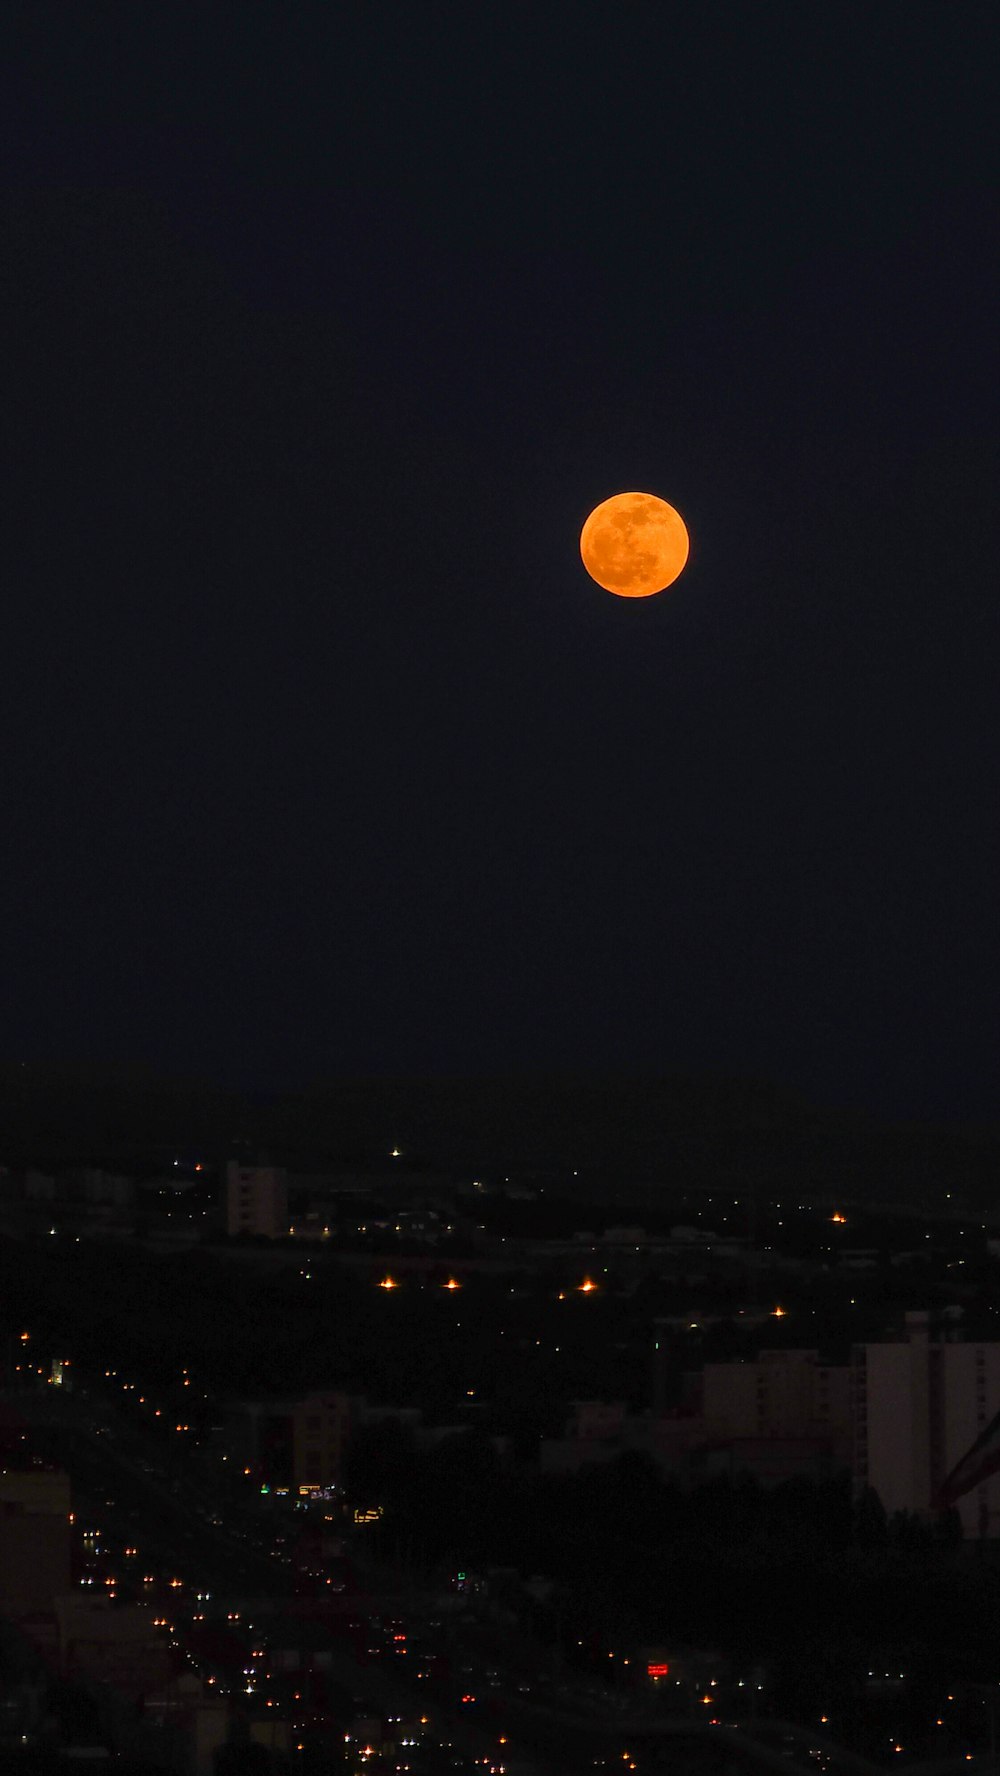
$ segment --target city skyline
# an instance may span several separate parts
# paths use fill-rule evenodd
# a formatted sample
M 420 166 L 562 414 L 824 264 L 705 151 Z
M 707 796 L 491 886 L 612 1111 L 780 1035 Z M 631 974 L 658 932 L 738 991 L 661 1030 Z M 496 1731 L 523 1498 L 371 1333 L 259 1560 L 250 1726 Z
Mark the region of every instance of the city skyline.
M 334 6 L 98 7 L 31 0 L 0 19 L 0 202 L 6 383 L 0 919 L 0 1764 L 37 1776 L 95 1761 L 128 1776 L 761 1776 L 961 1776 L 997 1768 L 1000 1697 L 1000 1202 L 996 441 L 995 6 L 828 8 L 344 0 Z

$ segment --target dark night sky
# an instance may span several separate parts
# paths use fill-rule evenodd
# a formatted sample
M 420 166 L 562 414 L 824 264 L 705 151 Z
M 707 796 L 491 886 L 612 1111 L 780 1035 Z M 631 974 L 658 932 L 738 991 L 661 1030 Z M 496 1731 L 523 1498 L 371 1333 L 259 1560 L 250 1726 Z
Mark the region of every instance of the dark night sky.
M 128 1059 L 260 1085 L 341 1072 L 677 1070 L 766 1074 L 826 1099 L 904 1115 L 996 1116 L 998 645 L 995 504 L 994 6 L 565 4 L 63 5 L 7 6 L 0 57 L 0 152 L 6 265 L 0 1055 Z M 581 569 L 576 539 L 592 504 L 631 486 L 662 494 L 687 518 L 693 559 L 672 591 L 635 604 L 599 592 Z

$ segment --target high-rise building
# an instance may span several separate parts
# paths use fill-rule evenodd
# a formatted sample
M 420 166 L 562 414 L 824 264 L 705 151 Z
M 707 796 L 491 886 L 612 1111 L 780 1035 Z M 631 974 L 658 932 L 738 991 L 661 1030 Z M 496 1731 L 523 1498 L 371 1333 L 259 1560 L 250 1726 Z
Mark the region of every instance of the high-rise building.
M 347 1394 L 336 1391 L 312 1394 L 296 1404 L 293 1410 L 294 1480 L 296 1487 L 307 1486 L 325 1487 L 339 1485 L 343 1477 L 343 1463 L 351 1428 L 352 1402 Z
M 1000 1343 L 960 1342 L 954 1323 L 937 1332 L 926 1312 L 906 1314 L 904 1336 L 893 1342 L 858 1344 L 851 1353 L 854 1433 L 853 1470 L 857 1488 L 870 1486 L 877 1492 L 886 1511 L 906 1510 L 928 1518 L 934 1515 L 932 1500 L 940 1484 L 967 1452 L 1000 1407 Z M 965 1536 L 1000 1537 L 1000 1474 L 987 1480 L 956 1503 Z
M 229 1237 L 247 1234 L 275 1239 L 287 1235 L 289 1228 L 287 1210 L 287 1177 L 283 1168 L 263 1165 L 250 1165 L 231 1160 L 226 1166 L 225 1183 L 226 1232 Z

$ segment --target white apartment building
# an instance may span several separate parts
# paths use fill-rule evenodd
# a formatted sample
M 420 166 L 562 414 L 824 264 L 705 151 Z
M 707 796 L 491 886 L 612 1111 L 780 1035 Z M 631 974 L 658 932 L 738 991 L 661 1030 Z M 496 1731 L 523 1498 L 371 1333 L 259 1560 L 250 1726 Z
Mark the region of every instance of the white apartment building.
M 870 1486 L 877 1492 L 886 1511 L 907 1510 L 924 1517 L 934 1516 L 931 1501 L 940 1484 L 967 1452 L 1000 1407 L 1000 1343 L 967 1343 L 958 1341 L 953 1330 L 945 1338 L 933 1336 L 928 1313 L 907 1313 L 903 1337 L 896 1342 L 857 1344 L 852 1351 L 852 1397 L 854 1428 L 853 1471 L 857 1487 Z M 1000 1478 L 997 1474 L 957 1502 L 965 1537 L 1000 1537 Z
M 261 1235 L 274 1240 L 289 1233 L 287 1213 L 287 1177 L 283 1168 L 268 1166 L 251 1166 L 231 1160 L 226 1166 L 225 1181 L 226 1232 L 230 1238 L 242 1234 Z

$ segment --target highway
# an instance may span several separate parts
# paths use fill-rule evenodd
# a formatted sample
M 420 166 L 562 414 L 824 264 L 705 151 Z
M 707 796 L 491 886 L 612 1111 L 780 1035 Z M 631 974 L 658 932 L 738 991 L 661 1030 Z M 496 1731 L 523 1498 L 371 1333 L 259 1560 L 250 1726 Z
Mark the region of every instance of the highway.
M 446 1618 L 431 1632 L 440 1601 L 388 1567 L 370 1568 L 364 1595 L 323 1600 L 377 1624 L 379 1617 L 397 1617 L 409 1633 L 425 1642 L 432 1633 L 477 1700 L 475 1707 L 460 1707 L 453 1685 L 422 1685 L 379 1663 L 361 1662 L 341 1638 L 330 1648 L 330 1675 L 379 1714 L 408 1716 L 423 1710 L 434 1721 L 434 1736 L 471 1758 L 497 1757 L 501 1736 L 509 1742 L 503 1755 L 522 1776 L 578 1776 L 586 1768 L 677 1769 L 679 1754 L 692 1769 L 723 1772 L 778 1770 L 789 1776 L 881 1776 L 880 1767 L 834 1743 L 817 1730 L 770 1720 L 716 1723 L 668 1718 L 634 1699 L 575 1680 L 535 1672 L 525 1694 L 525 1647 L 467 1620 Z M 230 1611 L 259 1624 L 263 1641 L 295 1614 L 301 1584 L 273 1546 L 229 1523 L 197 1472 L 165 1474 L 155 1463 L 153 1443 L 118 1413 L 114 1403 L 52 1389 L 5 1397 L 34 1430 L 39 1450 L 71 1474 L 75 1510 L 82 1525 L 100 1529 L 108 1545 L 138 1547 L 138 1555 L 114 1561 L 119 1594 L 145 1596 L 170 1611 L 180 1642 L 193 1612 Z M 968 1761 L 955 1759 L 920 1771 L 918 1776 L 945 1776 L 970 1769 Z
M 143 1596 L 145 1574 L 156 1575 L 150 1599 L 169 1611 L 183 1645 L 185 1618 L 195 1611 L 231 1612 L 259 1624 L 261 1641 L 276 1633 L 295 1600 L 295 1580 L 287 1564 L 251 1544 L 245 1534 L 213 1519 L 222 1513 L 194 1480 L 169 1479 L 152 1469 L 149 1454 L 130 1427 L 120 1427 L 106 1404 L 48 1389 L 43 1393 L 5 1396 L 33 1431 L 36 1450 L 71 1473 L 74 1510 L 82 1526 L 100 1529 L 107 1545 L 138 1547 L 138 1556 L 114 1561 L 120 1594 Z M 354 1659 L 345 1645 L 333 1645 L 329 1674 L 379 1714 L 411 1716 L 423 1707 L 425 1699 L 391 1672 Z M 468 1756 L 469 1763 L 499 1760 L 498 1734 L 434 1701 L 434 1737 Z M 520 1776 L 563 1776 L 563 1768 L 519 1750 L 516 1767 Z M 349 1607 L 367 1614 L 374 1607 L 371 1598 L 354 1598 Z M 100 1432 L 101 1423 L 112 1425 L 112 1434 Z

